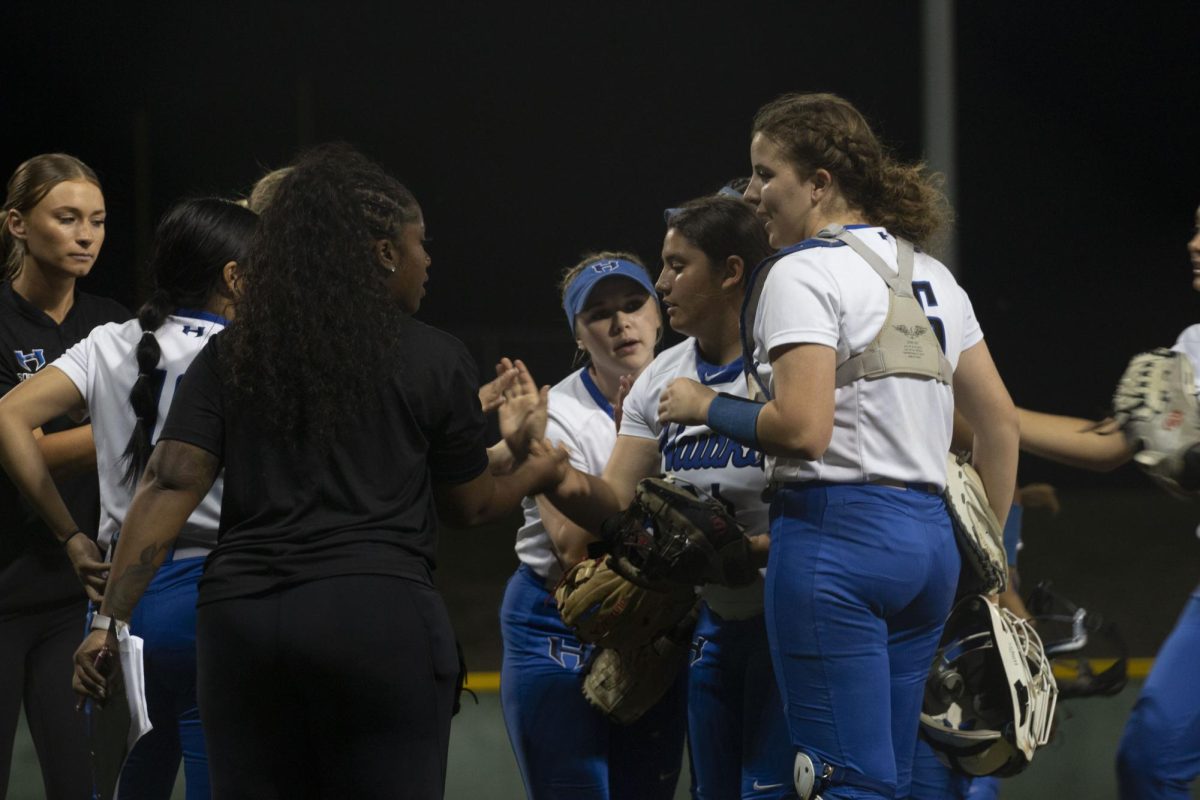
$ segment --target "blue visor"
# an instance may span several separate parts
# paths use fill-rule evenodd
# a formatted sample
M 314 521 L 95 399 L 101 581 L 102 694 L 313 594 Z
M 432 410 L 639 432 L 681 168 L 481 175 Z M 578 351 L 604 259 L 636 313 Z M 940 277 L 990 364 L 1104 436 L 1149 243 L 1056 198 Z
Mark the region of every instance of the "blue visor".
M 577 315 L 584 307 L 593 289 L 603 280 L 615 277 L 622 277 L 632 280 L 647 290 L 652 297 L 656 294 L 653 282 L 644 268 L 630 261 L 623 259 L 604 259 L 588 263 L 575 278 L 567 289 L 563 302 L 563 307 L 572 335 L 575 333 L 574 322 Z

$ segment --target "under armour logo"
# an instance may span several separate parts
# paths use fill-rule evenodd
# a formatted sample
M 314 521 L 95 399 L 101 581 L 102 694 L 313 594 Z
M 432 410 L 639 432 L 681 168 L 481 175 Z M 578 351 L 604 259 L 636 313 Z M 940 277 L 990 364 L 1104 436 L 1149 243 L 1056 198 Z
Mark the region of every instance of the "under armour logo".
M 590 268 L 597 273 L 607 273 L 619 269 L 619 264 L 613 260 L 607 260 L 592 264 Z
M 182 331 L 185 335 L 194 334 L 197 338 L 202 337 L 206 329 L 205 326 L 199 326 L 193 327 L 189 325 L 183 325 Z
M 910 339 L 915 339 L 927 333 L 930 329 L 924 326 L 918 325 L 910 327 L 902 324 L 897 324 L 892 327 Z
M 19 367 L 23 367 L 28 372 L 36 372 L 46 365 L 46 361 L 43 348 L 34 349 L 29 353 L 19 350 L 14 351 Z
M 576 671 L 582 667 L 586 660 L 589 649 L 589 645 L 566 642 L 561 638 L 552 636 L 547 638 L 549 649 L 548 655 L 554 661 L 564 668 Z
M 697 636 L 690 645 L 690 653 L 689 666 L 693 666 L 702 660 L 704 649 L 708 641 L 704 636 Z

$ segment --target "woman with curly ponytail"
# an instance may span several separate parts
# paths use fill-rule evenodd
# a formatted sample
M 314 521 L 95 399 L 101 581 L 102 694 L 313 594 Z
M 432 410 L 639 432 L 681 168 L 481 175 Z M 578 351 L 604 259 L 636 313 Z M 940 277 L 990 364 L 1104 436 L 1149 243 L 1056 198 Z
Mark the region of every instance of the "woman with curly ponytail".
M 69 515 L 57 526 L 62 510 L 56 493 L 39 480 L 46 467 L 37 457 L 29 431 L 44 420 L 69 411 L 86 411 L 92 420 L 101 485 L 100 545 L 111 549 L 115 545 L 132 500 L 134 488 L 148 460 L 158 428 L 172 402 L 177 383 L 200 350 L 232 317 L 239 265 L 245 262 L 257 221 L 255 214 L 229 201 L 209 198 L 181 202 L 165 215 L 157 228 L 150 265 L 155 287 L 135 320 L 98 327 L 42 372 L 27 381 L 0 410 L 0 458 L 52 527 L 70 530 Z M 183 757 L 189 800 L 209 797 L 208 765 L 195 694 L 195 598 L 204 560 L 216 544 L 223 483 L 218 479 L 183 525 L 184 529 L 130 620 L 130 630 L 145 641 L 146 693 L 153 730 L 138 742 L 121 774 L 121 797 L 169 798 Z M 99 614 L 92 627 L 108 628 Z
M 184 521 L 224 469 L 220 541 L 206 562 L 197 600 L 198 687 L 214 795 L 256 797 L 441 798 L 459 661 L 444 603 L 431 581 L 439 518 L 461 527 L 496 518 L 554 480 L 566 454 L 542 447 L 503 476 L 490 472 L 474 364 L 460 341 L 415 320 L 428 271 L 422 212 L 410 192 L 376 165 L 345 146 L 325 146 L 308 153 L 282 181 L 262 217 L 243 271 L 235 325 L 211 339 L 185 375 L 123 525 L 101 611 L 123 623 L 176 541 Z M 91 664 L 109 634 L 95 630 L 76 653 L 76 687 L 91 696 L 103 696 L 107 681 Z M 514 387 L 502 416 L 524 406 Z
M 767 479 L 773 483 L 770 554 L 764 599 L 767 631 L 795 755 L 796 791 L 803 797 L 906 797 L 909 793 L 924 683 L 955 594 L 960 560 L 942 492 L 955 408 L 974 426 L 974 461 L 999 520 L 1006 518 L 1014 491 L 1018 435 L 1016 412 L 991 359 L 969 300 L 945 266 L 913 246 L 926 243 L 945 218 L 943 199 L 924 169 L 894 162 L 855 107 L 835 94 L 791 94 L 767 103 L 754 119 L 750 149 L 753 174 L 744 198 L 756 206 L 776 253 L 752 273 L 742 320 L 745 356 L 763 396 L 758 403 L 717 395 L 692 380 L 678 379 L 661 395 L 660 420 L 706 425 L 765 452 Z

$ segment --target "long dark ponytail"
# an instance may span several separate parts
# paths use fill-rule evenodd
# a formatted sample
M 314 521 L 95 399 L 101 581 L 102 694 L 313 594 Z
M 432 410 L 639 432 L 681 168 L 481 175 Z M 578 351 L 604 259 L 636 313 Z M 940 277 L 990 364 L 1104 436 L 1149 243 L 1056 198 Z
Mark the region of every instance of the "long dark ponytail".
M 158 419 L 158 405 L 164 373 L 157 371 L 162 351 L 154 334 L 172 312 L 179 308 L 202 308 L 222 286 L 224 265 L 231 261 L 244 264 L 255 229 L 258 215 L 232 202 L 215 198 L 200 198 L 179 203 L 162 218 L 157 229 L 150 264 L 154 285 L 151 295 L 138 311 L 138 320 L 143 333 L 136 349 L 138 376 L 129 395 L 129 401 L 135 416 L 135 426 L 124 453 L 126 464 L 123 480 L 128 486 L 135 484 L 148 462 L 152 449 L 151 438 Z

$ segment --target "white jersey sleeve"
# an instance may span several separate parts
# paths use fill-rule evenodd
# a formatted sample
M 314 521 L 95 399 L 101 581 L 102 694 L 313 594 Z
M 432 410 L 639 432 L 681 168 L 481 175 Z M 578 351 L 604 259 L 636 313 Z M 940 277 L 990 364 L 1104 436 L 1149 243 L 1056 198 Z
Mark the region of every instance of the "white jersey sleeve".
M 620 434 L 657 439 L 664 473 L 689 482 L 732 507 L 739 522 L 753 535 L 766 532 L 769 526 L 768 509 L 762 498 L 766 483 L 762 454 L 702 425 L 658 424 L 657 419 L 658 398 L 672 381 L 680 377 L 695 380 L 719 393 L 749 397 L 742 358 L 725 365 L 710 364 L 701 357 L 695 340 L 690 338 L 660 354 L 635 382 L 626 401 Z M 702 588 L 703 598 L 717 614 L 726 619 L 745 619 L 763 611 L 761 578 L 749 586 L 736 589 L 712 585 Z
M 945 455 L 949 447 L 953 409 L 953 388 L 937 381 L 907 376 L 888 376 L 880 379 L 856 381 L 836 389 L 833 438 L 821 460 L 768 459 L 767 470 L 773 481 L 824 480 L 836 482 L 860 482 L 885 479 L 945 486 Z M 886 285 L 862 257 L 840 241 L 820 239 L 803 242 L 781 258 L 766 278 L 753 328 L 758 375 L 771 388 L 770 351 L 787 344 L 817 344 L 835 349 L 838 365 L 863 350 L 878 334 L 888 314 L 890 295 Z M 947 269 L 927 254 L 916 253 L 914 260 L 913 289 L 927 316 L 951 365 L 956 366 L 961 353 L 984 338 L 968 298 Z M 895 270 L 897 252 L 895 239 L 882 228 L 857 226 L 850 230 Z
M 102 546 L 108 546 L 118 532 L 132 499 L 134 488 L 122 481 L 127 465 L 123 456 L 136 422 L 128 398 L 138 375 L 136 348 L 144 332 L 135 319 L 122 323 L 111 323 L 98 327 L 52 364 L 69 378 L 83 397 L 91 417 L 97 457 L 101 505 L 99 540 Z M 225 327 L 225 320 L 205 312 L 180 312 L 168 317 L 154 335 L 162 352 L 155 372 L 160 382 L 157 422 L 150 441 L 156 442 L 168 413 L 175 390 L 186 369 L 211 336 Z M 223 476 L 218 476 L 212 488 L 186 522 L 175 545 L 176 554 L 201 555 L 215 547 L 219 525 Z
M 584 369 L 574 373 L 553 387 L 550 392 L 546 438 L 565 445 L 570 452 L 570 463 L 579 471 L 595 475 L 601 475 L 616 443 L 616 432 L 612 408 Z M 526 497 L 522 502 L 525 523 L 517 532 L 515 549 L 519 560 L 529 566 L 549 583 L 556 583 L 562 575 L 562 570 L 534 498 Z
M 1196 376 L 1196 384 L 1197 392 L 1200 393 L 1200 324 L 1190 326 L 1182 332 L 1171 349 L 1175 351 L 1183 353 L 1188 356 L 1192 363 L 1194 372 Z

